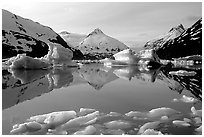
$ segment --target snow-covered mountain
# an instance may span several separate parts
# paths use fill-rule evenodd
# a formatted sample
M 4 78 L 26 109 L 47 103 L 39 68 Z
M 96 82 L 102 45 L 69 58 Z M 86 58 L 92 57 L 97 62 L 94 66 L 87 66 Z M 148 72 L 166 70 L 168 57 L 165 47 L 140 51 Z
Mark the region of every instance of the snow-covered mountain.
M 177 26 L 172 28 L 173 29 L 168 30 L 170 31 L 166 33 L 157 37 L 152 40 L 148 41 L 144 46 L 145 49 L 152 49 L 152 48 L 156 49 L 160 48 L 168 41 L 174 39 L 182 34 L 185 30 L 182 24 L 181 24 Z
M 69 45 L 77 49 L 78 49 L 79 45 L 87 36 L 88 35 L 74 33 L 70 33 L 66 31 L 63 31 L 58 34 L 67 42 L 68 46 Z
M 80 43 L 79 48 L 84 55 L 88 55 L 100 58 L 100 59 L 103 58 L 110 56 L 111 56 L 116 53 L 123 50 L 129 48 L 126 45 L 119 41 L 109 36 L 108 36 L 101 31 L 101 30 L 97 28 L 94 31 L 87 35 L 87 37 Z
M 169 59 L 182 57 L 196 55 L 202 55 L 202 18 L 201 18 L 194 24 L 184 32 L 178 37 L 172 40 L 168 40 L 162 47 L 163 48 L 159 48 L 156 52 L 160 59 Z
M 23 18 L 8 11 L 4 10 L 2 10 L 2 47 L 3 55 L 2 53 L 3 58 L 6 58 L 14 56 L 21 53 L 25 53 L 29 56 L 34 57 L 41 57 L 47 54 L 49 48 L 48 44 L 51 43 L 58 44 L 56 45 L 62 46 L 69 49 L 73 52 L 74 56 L 74 58 L 77 57 L 81 57 L 82 53 L 78 50 L 75 49 L 71 47 L 54 31 L 49 27 L 41 25 L 40 23 L 32 21 L 33 20 Z

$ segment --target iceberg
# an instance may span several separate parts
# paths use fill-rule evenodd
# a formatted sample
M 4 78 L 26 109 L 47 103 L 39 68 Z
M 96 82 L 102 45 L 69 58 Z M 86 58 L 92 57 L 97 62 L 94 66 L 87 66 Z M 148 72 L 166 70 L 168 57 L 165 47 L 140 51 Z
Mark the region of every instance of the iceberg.
M 62 45 L 50 43 L 47 45 L 49 45 L 49 49 L 48 54 L 43 57 L 44 60 L 46 60 L 51 63 L 55 66 L 60 65 L 65 65 L 63 66 L 69 65 L 71 64 L 72 66 L 72 62 L 71 61 L 73 57 L 73 52 L 70 50 L 61 46 Z
M 13 61 L 10 67 L 12 68 L 10 69 L 29 69 L 27 70 L 32 69 L 39 69 L 48 68 L 50 67 L 50 63 L 48 62 L 43 61 L 42 59 L 34 58 L 27 56 L 24 54 L 18 54 L 16 58 Z
M 134 53 L 131 49 L 128 49 L 124 50 L 113 55 L 113 56 L 117 62 L 118 61 L 123 62 L 129 64 L 137 64 L 138 60 L 138 59 L 134 54 Z
M 70 50 L 61 46 L 62 45 L 57 44 L 49 43 L 49 49 L 48 54 L 43 57 L 39 58 L 34 58 L 30 57 L 25 55 L 27 54 L 18 54 L 15 58 L 11 58 L 11 59 L 7 61 L 7 64 L 11 64 L 10 67 L 12 69 L 24 69 L 28 70 L 35 69 L 45 69 L 49 68 L 53 66 L 78 66 L 76 63 L 72 62 L 73 54 L 74 53 Z

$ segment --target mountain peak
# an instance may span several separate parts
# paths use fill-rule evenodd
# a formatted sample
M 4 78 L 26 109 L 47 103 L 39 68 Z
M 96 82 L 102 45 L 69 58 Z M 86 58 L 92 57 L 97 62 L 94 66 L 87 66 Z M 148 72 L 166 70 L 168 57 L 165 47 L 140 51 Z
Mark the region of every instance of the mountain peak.
M 171 28 L 169 32 L 176 31 L 180 31 L 181 32 L 185 31 L 185 29 L 182 24 L 179 24 L 178 26 Z
M 70 33 L 66 31 L 63 31 L 58 34 L 63 35 L 65 35 L 70 34 Z
M 93 29 L 95 30 L 91 32 L 87 37 L 91 36 L 92 35 L 100 34 L 104 34 L 99 28 L 95 28 L 97 29 Z

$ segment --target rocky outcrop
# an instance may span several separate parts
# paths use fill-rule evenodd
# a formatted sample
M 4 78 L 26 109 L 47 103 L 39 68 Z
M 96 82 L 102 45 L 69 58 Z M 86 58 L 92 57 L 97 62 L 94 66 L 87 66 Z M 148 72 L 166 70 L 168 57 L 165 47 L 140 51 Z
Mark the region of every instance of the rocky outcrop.
M 194 55 L 202 55 L 202 18 L 189 28 L 183 33 L 178 37 L 165 43 L 164 44 L 162 47 L 157 49 L 156 52 L 160 59 L 169 59 L 182 57 Z
M 171 29 L 171 31 L 170 29 L 168 33 L 161 35 L 154 39 L 147 42 L 144 46 L 145 49 L 156 49 L 154 50 L 161 48 L 162 48 L 163 45 L 170 40 L 172 40 L 181 35 L 185 30 L 182 24 L 178 25 L 178 26 Z
M 4 10 L 2 10 L 2 48 L 3 54 L 2 58 L 9 58 L 17 55 L 18 54 L 26 53 L 27 56 L 36 57 L 41 57 L 47 54 L 49 48 L 48 44 L 51 43 L 57 44 L 60 46 L 67 48 L 72 51 L 74 55 L 73 59 L 81 58 L 84 56 L 83 55 L 80 51 L 69 46 L 57 33 L 53 31 L 50 27 L 44 26 L 38 23 L 28 19 L 26 19 L 11 13 L 11 12 Z

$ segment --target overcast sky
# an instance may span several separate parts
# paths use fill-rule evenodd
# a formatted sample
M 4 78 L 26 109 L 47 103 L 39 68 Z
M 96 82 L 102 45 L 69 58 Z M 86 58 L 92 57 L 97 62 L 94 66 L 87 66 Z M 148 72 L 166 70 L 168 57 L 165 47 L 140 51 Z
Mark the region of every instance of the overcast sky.
M 92 3 L 84 2 L 86 3 L 63 2 L 43 2 L 33 3 L 29 2 L 17 3 L 17 0 L 11 3 L 3 3 L 2 8 L 7 10 L 13 13 L 40 23 L 46 25 L 50 27 L 57 32 L 64 30 L 75 33 L 88 34 L 96 28 L 100 28 L 104 33 L 108 35 L 118 39 L 121 41 L 146 41 L 153 38 L 158 35 L 162 34 L 168 31 L 173 27 L 179 25 L 180 23 L 184 25 L 185 28 L 189 27 L 199 19 L 202 15 L 202 2 L 193 3 L 185 2 L 180 3 L 176 2 L 172 3 L 166 2 L 163 3 L 159 2 L 155 3 L 143 2 L 132 2 L 124 3 L 126 2 L 98 3 Z

